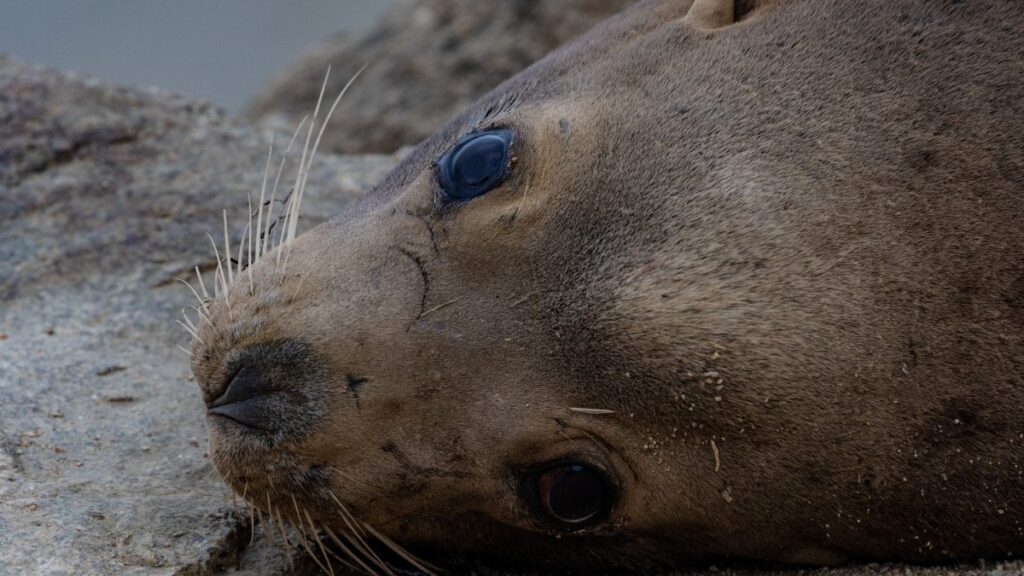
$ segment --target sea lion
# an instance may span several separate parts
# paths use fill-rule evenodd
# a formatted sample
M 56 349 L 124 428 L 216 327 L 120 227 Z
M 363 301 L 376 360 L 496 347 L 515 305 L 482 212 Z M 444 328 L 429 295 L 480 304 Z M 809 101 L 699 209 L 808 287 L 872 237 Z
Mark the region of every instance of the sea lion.
M 773 0 L 653 0 L 624 12 L 500 86 L 416 148 L 356 208 L 294 239 L 294 209 L 284 221 L 280 248 L 257 246 L 255 264 L 232 272 L 230 249 L 220 295 L 201 308 L 191 364 L 208 407 L 211 454 L 232 489 L 271 516 L 319 528 L 367 565 L 376 560 L 361 538 L 374 534 L 433 559 L 464 555 L 504 566 L 558 570 L 653 570 L 724 557 L 825 565 L 856 559 L 934 562 L 1024 554 L 1024 88 L 1024 10 L 1011 1 Z

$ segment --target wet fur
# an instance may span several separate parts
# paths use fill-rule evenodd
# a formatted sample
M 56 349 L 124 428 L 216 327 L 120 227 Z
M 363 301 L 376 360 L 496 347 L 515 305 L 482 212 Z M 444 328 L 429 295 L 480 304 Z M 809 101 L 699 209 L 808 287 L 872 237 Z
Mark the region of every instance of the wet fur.
M 223 388 L 228 353 L 284 337 L 313 352 L 327 377 L 303 381 L 331 408 L 327 421 L 250 453 L 232 433 L 211 433 L 212 447 L 235 484 L 281 500 L 294 496 L 325 525 L 342 526 L 327 498 L 332 489 L 361 520 L 422 551 L 481 557 L 500 564 L 567 569 L 651 569 L 722 556 L 818 564 L 864 559 L 931 562 L 1024 554 L 1024 201 L 1024 32 L 1024 13 L 1013 1 L 779 1 L 728 3 L 733 16 L 688 16 L 689 2 L 645 1 L 507 82 L 417 148 L 354 210 L 293 240 L 287 270 L 255 265 L 255 297 L 233 288 L 230 310 L 215 302 L 199 332 L 193 367 L 208 399 Z M 567 454 L 588 459 L 611 473 L 622 496 L 607 525 L 578 534 L 560 534 L 531 516 L 518 495 L 519 470 Z M 450 206 L 439 199 L 430 164 L 463 134 L 492 125 L 516 130 L 514 167 L 503 186 L 468 204 Z M 265 483 L 276 474 L 293 479 L 286 490 Z M 339 473 L 304 479 L 311 468 Z M 612 414 L 587 414 L 572 407 L 612 410 Z M 364 379 L 353 398 L 351 379 Z

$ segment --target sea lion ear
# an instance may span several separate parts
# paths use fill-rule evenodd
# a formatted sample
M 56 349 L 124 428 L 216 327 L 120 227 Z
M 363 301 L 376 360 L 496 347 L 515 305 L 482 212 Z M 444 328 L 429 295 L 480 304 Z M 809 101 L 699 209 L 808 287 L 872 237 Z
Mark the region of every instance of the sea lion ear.
M 724 27 L 733 24 L 753 9 L 758 2 L 754 0 L 694 0 L 691 6 L 682 20 L 695 28 L 704 29 L 712 29 Z

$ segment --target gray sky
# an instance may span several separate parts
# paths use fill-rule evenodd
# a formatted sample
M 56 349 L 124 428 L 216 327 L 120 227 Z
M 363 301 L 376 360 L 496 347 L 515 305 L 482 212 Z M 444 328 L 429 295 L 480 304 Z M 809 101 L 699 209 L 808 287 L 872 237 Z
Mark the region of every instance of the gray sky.
M 0 0 L 0 51 L 21 60 L 86 73 L 129 85 L 152 85 L 211 101 L 235 112 L 266 80 L 319 40 L 336 31 L 367 28 L 391 0 Z

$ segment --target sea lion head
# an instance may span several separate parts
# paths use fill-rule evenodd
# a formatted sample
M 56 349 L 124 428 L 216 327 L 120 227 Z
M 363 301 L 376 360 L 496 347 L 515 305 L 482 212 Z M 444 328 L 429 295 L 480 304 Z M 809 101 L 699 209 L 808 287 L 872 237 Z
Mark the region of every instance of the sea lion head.
M 932 300 L 909 312 L 879 297 L 879 278 L 924 270 L 924 261 L 884 256 L 893 214 L 920 202 L 908 194 L 902 166 L 878 166 L 876 154 L 911 161 L 911 127 L 900 124 L 887 141 L 871 119 L 873 100 L 846 95 L 847 82 L 873 82 L 863 35 L 824 32 L 834 21 L 901 39 L 878 13 L 831 2 L 739 3 L 650 2 L 623 14 L 497 88 L 416 148 L 356 208 L 267 252 L 207 308 L 193 347 L 193 369 L 207 403 L 212 458 L 232 488 L 260 509 L 302 526 L 323 528 L 370 561 L 350 536 L 367 530 L 422 552 L 473 556 L 520 567 L 587 570 L 616 568 L 647 569 L 720 555 L 827 564 L 852 556 L 935 558 L 922 542 L 900 544 L 882 529 L 864 530 L 877 507 L 913 519 L 918 488 L 908 455 L 927 448 L 949 474 L 975 474 L 950 445 L 925 443 L 918 431 L 957 410 L 985 414 L 986 430 L 999 430 L 1005 421 L 968 393 L 947 394 L 940 385 L 956 367 L 934 360 L 947 335 L 908 334 L 907 325 L 976 326 L 941 305 L 946 289 L 932 285 Z M 967 261 L 955 250 L 929 262 L 928 277 Z M 1009 354 L 988 365 L 1008 382 L 1022 373 Z M 906 243 L 927 246 L 937 232 L 923 225 L 907 232 Z M 923 512 L 933 524 L 958 513 L 940 500 Z M 940 186 L 952 176 L 921 169 L 914 182 Z M 1014 316 L 993 288 L 978 295 Z M 977 211 L 966 199 L 955 209 L 969 221 Z M 951 87 L 943 102 L 970 109 Z M 1021 393 L 1007 386 L 1003 399 L 1020 407 Z M 961 145 L 955 141 L 936 141 L 941 156 Z M 952 540 L 939 545 L 953 556 L 963 553 Z M 998 450 L 996 434 L 975 448 Z M 974 169 L 950 166 L 954 180 Z M 1014 491 L 996 474 L 985 481 Z M 917 285 L 893 280 L 908 295 Z

